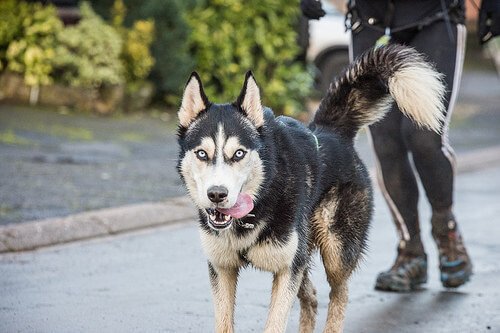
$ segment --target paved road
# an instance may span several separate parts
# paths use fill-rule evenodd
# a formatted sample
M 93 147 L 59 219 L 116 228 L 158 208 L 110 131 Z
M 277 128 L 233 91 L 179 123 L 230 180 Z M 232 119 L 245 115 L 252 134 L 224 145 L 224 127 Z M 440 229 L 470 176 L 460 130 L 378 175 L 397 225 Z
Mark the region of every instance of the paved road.
M 140 117 L 136 115 L 110 118 L 106 118 L 83 114 L 61 114 L 54 111 L 41 108 L 16 107 L 1 105 L 0 113 L 0 224 L 14 223 L 37 219 L 66 215 L 84 211 L 150 201 L 158 201 L 168 197 L 183 195 L 184 192 L 175 169 L 177 150 L 174 122 L 146 116 Z
M 205 262 L 200 246 L 195 222 L 174 226 L 147 230 L 130 234 L 54 247 L 26 253 L 0 255 L 0 332 L 211 332 L 213 325 L 213 313 Z M 422 202 L 423 236 L 430 262 L 430 281 L 422 291 L 406 294 L 396 294 L 373 291 L 375 273 L 391 264 L 395 250 L 396 236 L 380 193 L 376 193 L 376 213 L 370 239 L 370 249 L 367 258 L 351 281 L 345 332 L 500 332 L 500 295 L 498 255 L 500 251 L 499 231 L 500 201 L 500 164 L 492 167 L 460 175 L 457 182 L 456 201 L 457 214 L 475 266 L 475 275 L 470 283 L 456 291 L 443 289 L 438 282 L 436 250 L 430 239 L 429 208 Z M 271 274 L 248 269 L 241 275 L 237 299 L 236 324 L 237 332 L 261 332 L 264 324 L 271 283 Z M 319 290 L 319 332 L 325 319 L 328 293 L 327 284 L 317 257 L 312 279 Z M 297 332 L 299 310 L 295 303 L 287 332 Z
M 30 220 L 66 215 L 95 209 L 159 200 L 184 194 L 175 169 L 177 150 L 175 139 L 175 119 L 166 122 L 150 117 L 126 116 L 119 118 L 104 118 L 80 114 L 76 115 L 64 114 L 41 108 L 37 109 L 0 105 L 0 224 L 17 223 Z M 500 144 L 500 82 L 494 73 L 482 72 L 471 72 L 464 76 L 459 103 L 453 115 L 451 141 L 458 153 Z M 358 147 L 369 164 L 371 155 L 365 136 L 361 134 Z

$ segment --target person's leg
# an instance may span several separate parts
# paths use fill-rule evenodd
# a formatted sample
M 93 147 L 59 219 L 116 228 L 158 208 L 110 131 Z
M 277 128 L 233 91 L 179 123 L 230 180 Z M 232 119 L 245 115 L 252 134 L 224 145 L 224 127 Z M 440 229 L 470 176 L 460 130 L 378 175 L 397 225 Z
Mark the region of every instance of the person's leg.
M 412 289 L 425 282 L 427 277 L 427 264 L 424 249 L 420 239 L 420 234 L 418 218 L 418 188 L 413 170 L 408 157 L 408 151 L 402 135 L 402 123 L 405 116 L 394 106 L 384 119 L 370 127 L 370 137 L 376 155 L 378 182 L 384 196 L 392 214 L 400 239 L 398 246 L 398 254 L 394 265 L 387 271 L 380 273 L 376 282 L 376 289 L 399 291 L 406 291 Z M 353 57 L 357 56 L 367 49 L 371 48 L 382 33 L 366 28 L 360 32 L 353 35 L 351 48 Z
M 451 114 L 457 97 L 463 63 L 465 44 L 465 27 L 461 25 L 451 27 L 453 35 L 451 40 L 448 33 L 446 23 L 442 21 L 426 27 L 413 38 L 410 44 L 423 54 L 427 55 L 428 59 L 436 65 L 437 70 L 443 73 L 448 92 L 446 96 L 446 117 L 441 136 L 429 130 L 419 128 L 406 118 L 403 122 L 403 131 L 406 143 L 412 154 L 413 160 L 432 208 L 432 233 L 438 244 L 440 256 L 441 277 L 444 285 L 448 287 L 456 287 L 466 282 L 471 274 L 472 266 L 457 228 L 456 222 L 452 211 L 453 197 L 453 186 L 455 159 L 453 151 L 448 142 L 448 131 Z
M 420 236 L 418 209 L 418 188 L 414 173 L 408 157 L 408 151 L 403 138 L 401 128 L 404 117 L 395 106 L 383 120 L 371 126 L 369 130 L 373 147 L 376 154 L 377 170 L 377 176 L 380 188 L 389 207 L 398 231 L 400 239 L 397 250 L 397 256 L 394 263 L 390 269 L 382 272 L 377 276 L 375 288 L 380 290 L 395 291 L 407 291 L 415 289 L 427 281 L 427 259 Z
M 395 107 L 394 107 L 383 120 L 371 126 L 369 130 L 372 145 L 376 154 L 377 174 L 379 185 L 392 214 L 395 223 L 400 237 L 399 249 L 418 255 L 423 254 L 424 250 L 420 238 L 420 233 L 418 211 L 418 188 L 414 173 L 408 157 L 408 150 L 402 135 L 401 128 L 404 118 L 401 112 Z

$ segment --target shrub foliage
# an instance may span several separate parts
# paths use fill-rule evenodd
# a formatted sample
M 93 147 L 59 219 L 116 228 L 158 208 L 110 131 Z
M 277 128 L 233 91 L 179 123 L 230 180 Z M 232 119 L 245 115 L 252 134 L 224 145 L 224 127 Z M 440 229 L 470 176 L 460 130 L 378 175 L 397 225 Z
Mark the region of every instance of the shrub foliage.
M 5 50 L 9 43 L 13 40 L 20 34 L 22 25 L 22 19 L 26 14 L 27 6 L 25 5 L 21 6 L 17 5 L 16 0 L 2 0 L 0 3 L 0 50 Z
M 154 39 L 154 33 L 155 25 L 153 19 L 139 20 L 133 22 L 132 27 L 128 28 L 124 27 L 124 20 L 127 12 L 127 8 L 122 0 L 115 0 L 113 5 L 112 16 L 112 23 L 115 28 L 121 35 L 124 42 L 121 55 L 121 58 L 124 65 L 125 75 L 127 82 L 132 83 L 140 82 L 145 79 L 151 70 L 155 62 L 151 54 L 150 49 Z
M 310 90 L 312 79 L 301 64 L 293 62 L 299 52 L 295 28 L 299 15 L 298 1 L 276 0 L 257 0 L 253 1 L 235 0 L 206 0 L 196 6 L 194 10 L 187 13 L 187 20 L 192 31 L 189 41 L 190 47 L 196 58 L 196 67 L 205 82 L 207 93 L 220 101 L 232 100 L 238 95 L 245 71 L 252 69 L 262 90 L 263 103 L 280 112 L 291 115 L 296 114 L 303 109 L 303 103 Z
M 146 78 L 152 80 L 161 96 L 170 104 L 177 104 L 186 79 L 193 69 L 199 71 L 205 83 L 207 92 L 214 101 L 226 101 L 234 99 L 239 92 L 244 74 L 248 69 L 253 71 L 262 89 L 263 103 L 282 113 L 292 115 L 302 111 L 304 99 L 309 95 L 312 78 L 301 64 L 295 61 L 299 52 L 295 27 L 299 16 L 298 1 L 270 0 L 92 0 L 110 22 L 103 21 L 85 1 L 81 6 L 82 20 L 75 26 L 63 27 L 53 6 L 14 0 L 0 0 L 0 70 L 8 69 L 22 74 L 28 85 L 35 86 L 57 82 L 78 86 L 99 88 L 104 85 L 120 85 L 127 84 L 128 90 L 141 86 Z
M 61 30 L 57 35 L 58 43 L 54 60 L 54 66 L 59 74 L 62 81 L 71 85 L 76 86 L 98 87 L 107 84 L 111 85 L 124 83 L 124 73 L 123 66 L 120 60 L 120 56 L 122 48 L 122 40 L 118 32 L 110 25 L 105 22 L 94 12 L 89 4 L 84 2 L 80 7 L 82 18 L 78 24 Z
M 132 27 L 137 20 L 154 20 L 154 39 L 151 46 L 151 51 L 154 64 L 148 77 L 155 85 L 158 99 L 167 101 L 168 104 L 177 105 L 186 79 L 194 67 L 193 57 L 188 48 L 189 27 L 184 17 L 184 13 L 198 0 L 123 0 L 123 4 L 127 9 L 126 13 L 120 16 L 126 27 Z M 94 7 L 99 14 L 115 22 L 117 11 L 125 9 L 116 8 L 114 0 L 91 0 Z
M 18 7 L 12 9 L 19 15 L 20 23 L 19 31 L 11 35 L 3 35 L 5 40 L 9 38 L 17 38 L 10 41 L 6 52 L 7 68 L 12 71 L 22 73 L 24 77 L 26 84 L 33 86 L 48 84 L 53 81 L 51 74 L 53 67 L 52 61 L 55 56 L 56 37 L 56 33 L 62 29 L 63 25 L 57 16 L 54 6 L 43 6 L 39 3 L 29 5 L 22 3 Z
M 141 20 L 133 22 L 131 28 L 127 28 L 122 25 L 126 10 L 122 0 L 115 0 L 115 5 L 122 13 L 113 18 L 113 24 L 108 23 L 95 13 L 89 3 L 83 2 L 80 8 L 82 17 L 77 25 L 64 27 L 57 15 L 56 9 L 51 5 L 43 6 L 39 3 L 31 3 L 13 0 L 0 0 L 0 70 L 7 69 L 22 74 L 26 83 L 32 86 L 49 84 L 55 81 L 75 86 L 99 88 L 103 85 L 120 85 L 126 83 L 134 84 L 143 80 L 147 77 L 154 63 L 154 59 L 149 50 L 154 38 L 154 20 Z
M 150 74 L 150 78 L 155 84 L 162 98 L 170 105 L 177 105 L 179 100 L 186 80 L 194 65 L 194 60 L 188 49 L 188 40 L 190 32 L 188 25 L 183 16 L 185 12 L 195 0 L 142 0 L 136 14 L 139 18 L 152 18 L 155 22 L 155 40 L 152 46 L 152 53 L 155 60 L 155 64 Z

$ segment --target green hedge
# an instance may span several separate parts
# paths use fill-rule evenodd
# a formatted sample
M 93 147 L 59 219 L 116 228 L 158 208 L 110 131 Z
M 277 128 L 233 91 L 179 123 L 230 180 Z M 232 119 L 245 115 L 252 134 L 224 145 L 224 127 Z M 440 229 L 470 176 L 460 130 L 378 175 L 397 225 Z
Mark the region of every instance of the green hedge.
M 131 28 L 124 27 L 119 15 L 115 15 L 114 24 L 110 24 L 97 15 L 88 2 L 82 2 L 80 7 L 81 19 L 76 25 L 65 27 L 59 18 L 55 7 L 51 5 L 44 6 L 39 3 L 18 2 L 14 0 L 0 0 L 0 70 L 8 70 L 22 74 L 27 85 L 32 86 L 46 85 L 54 82 L 76 86 L 98 88 L 104 85 L 140 85 L 149 73 L 155 61 L 150 52 L 150 47 L 154 37 L 154 20 L 140 20 L 132 22 Z M 114 0 L 117 6 L 122 5 L 123 15 L 127 11 L 121 0 Z
M 99 87 L 103 85 L 117 85 L 125 83 L 123 64 L 120 57 L 123 45 L 123 41 L 120 35 L 115 28 L 108 24 L 94 12 L 89 4 L 84 2 L 80 9 L 82 17 L 78 24 L 74 26 L 67 27 L 59 32 L 57 36 L 58 42 L 54 59 L 54 66 L 58 74 L 58 79 L 73 86 L 94 87 Z
M 131 27 L 134 21 L 144 19 L 153 19 L 155 23 L 154 40 L 151 46 L 151 51 L 155 62 L 149 77 L 156 87 L 158 99 L 172 105 L 177 105 L 184 86 L 185 81 L 194 67 L 195 63 L 193 57 L 189 52 L 187 43 L 190 31 L 183 14 L 195 4 L 197 0 L 123 0 L 127 11 L 124 21 L 125 26 Z M 111 10 L 114 0 L 92 0 L 93 5 L 98 13 L 108 20 L 112 20 Z
M 298 1 L 278 0 L 208 0 L 196 6 L 194 10 L 187 12 L 186 18 L 192 31 L 189 41 L 191 50 L 195 56 L 197 69 L 205 83 L 208 97 L 220 102 L 234 100 L 240 91 L 245 71 L 252 69 L 262 90 L 263 103 L 284 114 L 295 115 L 302 111 L 305 98 L 309 95 L 312 84 L 312 77 L 301 64 L 294 61 L 300 51 L 297 42 L 297 33 L 295 28 L 299 17 L 299 8 Z
M 5 49 L 11 41 L 21 34 L 22 24 L 22 20 L 25 15 L 26 10 L 27 10 L 26 6 L 18 6 L 16 0 L 2 0 L 0 3 L 0 47 Z
M 147 0 L 142 3 L 138 11 L 139 18 L 151 18 L 155 20 L 155 40 L 152 46 L 152 53 L 156 62 L 150 74 L 150 78 L 155 84 L 160 93 L 162 99 L 171 105 L 177 105 L 186 81 L 194 66 L 193 56 L 189 53 L 187 41 L 190 33 L 189 27 L 183 17 L 183 14 L 195 0 Z
M 55 48 L 57 44 L 56 35 L 58 31 L 62 30 L 63 26 L 56 13 L 56 9 L 52 6 L 43 6 L 39 3 L 31 4 L 21 3 L 11 10 L 16 11 L 21 24 L 15 26 L 16 32 L 10 35 L 2 33 L 4 47 L 7 47 L 5 54 L 7 69 L 22 74 L 27 84 L 31 86 L 35 86 L 49 84 L 54 80 L 51 74 L 53 70 L 53 60 L 55 56 Z M 9 29 L 8 26 L 1 29 Z
M 298 0 L 289 1 L 281 0 L 116 0 L 122 5 L 123 17 L 112 16 L 113 0 L 93 0 L 96 10 L 104 19 L 99 18 L 85 3 L 82 8 L 83 20 L 76 26 L 63 28 L 52 7 L 9 0 L 0 0 L 0 70 L 8 68 L 24 75 L 27 83 L 31 85 L 45 84 L 56 81 L 78 86 L 93 86 L 139 82 L 150 72 L 148 78 L 153 81 L 161 99 L 172 105 L 177 105 L 186 79 L 192 70 L 197 70 L 204 80 L 209 95 L 215 101 L 226 101 L 234 99 L 238 95 L 245 71 L 252 69 L 262 89 L 264 103 L 279 112 L 294 115 L 303 110 L 303 103 L 312 85 L 312 78 L 301 64 L 294 61 L 298 53 L 296 25 L 299 14 Z M 151 54 L 145 44 L 151 43 Z

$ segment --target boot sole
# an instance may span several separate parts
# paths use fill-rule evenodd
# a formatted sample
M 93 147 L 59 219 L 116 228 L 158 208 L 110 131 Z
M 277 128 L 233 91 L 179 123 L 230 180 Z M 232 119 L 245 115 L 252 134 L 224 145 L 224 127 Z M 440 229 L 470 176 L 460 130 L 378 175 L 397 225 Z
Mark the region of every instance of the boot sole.
M 441 272 L 441 279 L 442 285 L 446 288 L 456 288 L 461 286 L 469 281 L 472 274 L 472 271 L 458 271 L 460 272 L 450 273 L 445 273 Z
M 380 291 L 403 292 L 409 292 L 420 288 L 421 285 L 427 283 L 427 277 L 421 279 L 410 282 L 410 284 L 405 283 L 403 280 L 399 281 L 394 279 L 390 280 L 382 281 L 378 279 L 377 280 L 375 285 L 375 289 Z

